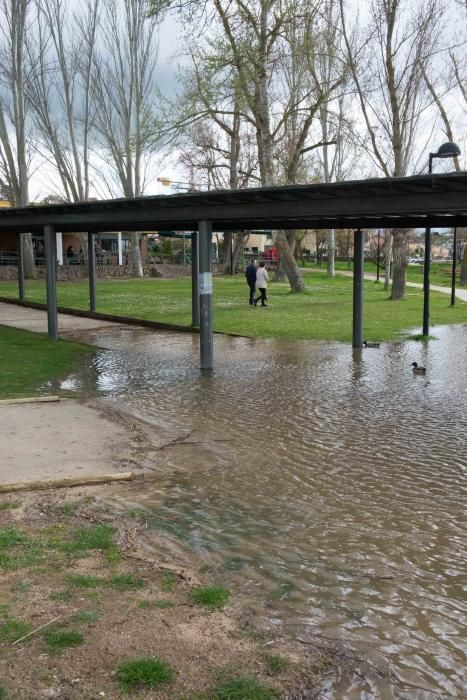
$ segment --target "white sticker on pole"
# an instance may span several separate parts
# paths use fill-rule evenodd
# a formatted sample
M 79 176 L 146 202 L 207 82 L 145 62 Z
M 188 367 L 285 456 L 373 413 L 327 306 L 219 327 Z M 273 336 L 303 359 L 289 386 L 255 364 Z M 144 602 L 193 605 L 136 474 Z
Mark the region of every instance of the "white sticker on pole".
M 212 273 L 208 272 L 199 274 L 199 295 L 208 295 L 212 294 Z

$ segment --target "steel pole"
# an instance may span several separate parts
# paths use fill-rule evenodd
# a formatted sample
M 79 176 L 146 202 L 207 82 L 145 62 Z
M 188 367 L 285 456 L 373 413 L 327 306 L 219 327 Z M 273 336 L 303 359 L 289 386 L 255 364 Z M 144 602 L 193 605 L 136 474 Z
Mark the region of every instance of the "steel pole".
M 213 370 L 213 338 L 212 315 L 212 267 L 211 263 L 212 253 L 212 225 L 210 221 L 202 220 L 198 224 L 199 236 L 199 283 L 200 317 L 200 366 L 202 370 Z
M 379 282 L 380 278 L 380 229 L 378 229 L 377 238 L 377 276 L 376 281 Z
M 231 234 L 230 257 L 230 273 L 232 277 L 234 275 L 233 262 L 233 251 L 234 247 L 233 242 L 233 231 Z
M 424 262 L 423 285 L 423 327 L 422 332 L 424 336 L 428 336 L 429 332 L 430 300 L 430 276 L 431 254 L 431 228 L 427 227 L 425 230 L 425 241 Z
M 57 296 L 56 285 L 56 239 L 54 227 L 47 224 L 44 228 L 44 245 L 45 253 L 46 275 L 47 308 L 48 326 L 48 335 L 49 339 L 58 340 L 58 334 Z
M 451 306 L 455 306 L 456 279 L 456 275 L 457 253 L 457 228 L 454 226 L 453 247 L 452 275 L 451 294 Z
M 424 263 L 423 288 L 423 325 L 422 332 L 423 336 L 429 336 L 430 297 L 430 277 L 431 255 L 431 228 L 427 227 L 425 230 L 425 240 Z M 429 154 L 429 160 L 428 171 L 430 175 L 432 172 L 432 166 L 433 154 Z
M 360 229 L 354 232 L 354 249 L 353 284 L 353 324 L 352 347 L 359 348 L 363 347 L 363 296 L 364 274 L 364 247 L 363 243 L 364 237 L 363 233 Z
M 24 302 L 25 296 L 25 289 L 24 266 L 24 253 L 23 238 L 23 234 L 17 234 L 17 254 L 18 276 L 18 286 L 19 300 Z
M 96 255 L 94 241 L 94 235 L 92 232 L 88 232 L 88 267 L 89 289 L 89 296 L 90 312 L 96 312 Z
M 191 235 L 191 249 L 192 271 L 192 326 L 199 326 L 200 322 L 199 293 L 198 283 L 199 267 L 199 257 L 198 253 L 199 247 L 199 236 L 198 232 L 193 232 Z

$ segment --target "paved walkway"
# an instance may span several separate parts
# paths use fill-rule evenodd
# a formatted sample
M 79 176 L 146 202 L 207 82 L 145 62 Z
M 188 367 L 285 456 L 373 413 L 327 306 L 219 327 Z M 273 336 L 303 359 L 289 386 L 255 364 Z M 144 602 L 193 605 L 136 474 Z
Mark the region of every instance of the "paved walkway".
M 13 304 L 5 303 L 0 302 L 0 325 L 10 326 L 36 332 L 47 333 L 47 314 L 45 310 L 29 308 Z M 58 324 L 60 333 L 65 332 L 96 330 L 101 328 L 122 327 L 122 324 L 118 324 L 113 322 L 64 314 L 58 314 Z
M 430 284 L 430 290 L 433 291 L 451 295 L 451 287 L 438 286 Z M 467 302 L 467 289 L 460 289 L 456 288 L 456 297 L 465 302 Z M 336 275 L 353 277 L 353 271 L 336 270 Z M 423 289 L 423 283 L 408 282 L 407 280 L 406 285 L 409 287 Z M 376 281 L 376 275 L 371 273 L 365 273 L 364 275 L 365 279 Z M 302 270 L 307 272 L 314 271 L 322 271 L 315 268 L 301 268 Z M 385 279 L 380 277 L 380 280 Z

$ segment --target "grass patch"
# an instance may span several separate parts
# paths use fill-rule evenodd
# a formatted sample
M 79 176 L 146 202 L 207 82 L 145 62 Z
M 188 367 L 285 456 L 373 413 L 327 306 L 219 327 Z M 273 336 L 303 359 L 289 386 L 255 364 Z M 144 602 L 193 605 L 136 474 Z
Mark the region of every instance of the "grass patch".
M 160 585 L 161 585 L 161 589 L 165 592 L 172 592 L 177 582 L 178 578 L 176 574 L 170 571 L 166 571 L 162 573 Z
M 19 507 L 19 504 L 10 502 L 0 502 L 0 511 L 2 511 L 10 509 L 15 509 Z
M 6 700 L 7 696 L 5 688 L 1 685 L 0 686 L 0 700 Z
M 425 335 L 421 333 L 422 334 L 418 334 L 408 335 L 406 340 L 421 341 L 437 340 L 436 336 L 429 335 Z
M 147 600 L 143 600 L 138 603 L 138 607 L 144 609 L 156 608 L 163 609 L 170 608 L 174 605 L 172 601 L 164 599 L 153 601 Z
M 230 592 L 223 586 L 201 586 L 193 588 L 192 592 L 192 598 L 196 603 L 212 609 L 221 608 L 225 606 L 230 596 Z
M 291 294 L 288 283 L 271 283 L 268 293 L 271 309 L 255 309 L 248 305 L 248 288 L 242 275 L 214 278 L 214 330 L 254 337 L 281 337 L 295 339 L 324 339 L 350 342 L 352 330 L 352 279 L 344 276 L 328 277 L 324 271 L 304 273 L 305 294 Z M 99 280 L 97 292 L 98 311 L 163 322 L 191 325 L 191 280 L 187 278 L 165 279 Z M 423 300 L 422 290 L 408 288 L 404 301 L 392 302 L 386 289 L 367 280 L 364 287 L 365 303 L 365 336 L 376 341 L 399 339 L 402 333 L 421 325 Z M 431 292 L 430 319 L 433 324 L 467 323 L 467 305 L 458 299 L 455 307 L 450 307 L 450 295 Z M 57 283 L 59 303 L 70 308 L 88 309 L 88 281 L 70 283 Z M 45 289 L 42 281 L 30 280 L 28 284 L 27 298 L 32 301 L 45 302 Z M 0 282 L 0 295 L 17 296 L 17 284 L 12 282 Z M 417 269 L 411 272 L 409 267 L 409 277 L 417 274 Z M 436 285 L 437 281 L 433 276 L 432 282 Z
M 54 629 L 50 628 L 45 631 L 43 635 L 48 645 L 50 652 L 54 654 L 59 654 L 66 648 L 80 645 L 84 643 L 84 637 L 78 630 L 57 628 Z
M 263 684 L 253 678 L 243 677 L 239 677 L 224 680 L 210 690 L 210 697 L 214 700 L 274 700 L 280 696 L 278 691 Z
M 120 664 L 117 669 L 116 676 L 122 689 L 126 692 L 148 688 L 153 689 L 170 682 L 175 678 L 175 671 L 165 662 L 156 658 L 142 658 L 129 661 Z
M 63 340 L 55 341 L 49 340 L 45 334 L 40 334 L 14 328 L 2 326 L 0 332 L 0 355 L 2 359 L 0 366 L 0 375 L 1 397 L 8 397 L 29 396 L 44 393 L 43 388 L 47 381 L 65 376 L 71 371 L 78 357 L 90 351 L 89 347 L 76 343 Z
M 285 581 L 281 582 L 276 590 L 271 593 L 270 599 L 274 601 L 278 600 L 289 599 L 294 590 L 295 586 L 289 582 Z
M 94 609 L 89 609 L 87 610 L 79 611 L 73 616 L 73 620 L 77 622 L 84 623 L 92 623 L 97 621 L 101 616 L 99 611 Z
M 14 527 L 0 529 L 0 569 L 9 570 L 14 570 L 31 565 L 40 560 L 43 554 L 43 548 L 35 541 L 30 539 L 19 529 Z
M 30 625 L 28 623 L 12 618 L 10 618 L 5 620 L 3 624 L 0 627 L 0 641 L 11 643 L 28 634 L 31 629 Z
M 221 570 L 234 571 L 238 571 L 242 569 L 246 562 L 242 559 L 238 557 L 233 557 L 221 563 L 220 568 Z
M 263 657 L 269 673 L 272 675 L 277 675 L 283 672 L 290 664 L 289 660 L 281 655 L 268 652 L 264 652 Z
M 116 549 L 114 537 L 116 531 L 114 527 L 106 524 L 77 528 L 72 535 L 72 541 L 64 543 L 64 548 L 68 553 L 77 554 L 84 554 L 90 550 L 102 550 L 107 551 Z
M 55 510 L 59 513 L 67 516 L 71 516 L 75 515 L 76 511 L 83 505 L 83 500 L 78 500 L 76 501 L 71 501 L 56 505 Z
M 67 582 L 78 588 L 82 588 L 93 589 L 97 588 L 105 582 L 102 578 L 90 575 L 82 575 L 78 574 L 76 575 L 68 575 L 66 578 Z
M 154 607 L 157 608 L 162 609 L 166 609 L 172 607 L 173 607 L 173 602 L 169 600 L 163 599 L 154 602 Z
M 49 597 L 50 599 L 55 601 L 62 602 L 70 600 L 72 597 L 72 593 L 71 591 L 66 589 L 67 590 L 58 591 L 54 591 L 50 593 Z
M 109 581 L 109 584 L 114 588 L 121 590 L 130 590 L 141 589 L 147 586 L 147 582 L 145 580 L 136 577 L 131 574 L 122 574 L 113 576 Z
M 15 593 L 25 593 L 29 590 L 30 590 L 32 584 L 29 581 L 19 580 L 13 584 L 12 589 Z

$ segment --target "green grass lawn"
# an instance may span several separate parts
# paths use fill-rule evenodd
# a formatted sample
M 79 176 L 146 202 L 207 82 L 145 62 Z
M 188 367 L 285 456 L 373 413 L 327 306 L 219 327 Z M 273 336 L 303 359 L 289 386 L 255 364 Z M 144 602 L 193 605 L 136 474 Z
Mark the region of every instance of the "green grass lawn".
M 67 374 L 71 369 L 77 357 L 84 352 L 89 352 L 90 347 L 66 341 L 50 341 L 45 335 L 8 327 L 0 326 L 0 398 L 6 398 L 30 396 L 46 393 L 41 389 L 47 381 Z
M 432 262 L 430 270 L 430 284 L 437 286 L 442 286 L 451 287 L 452 279 L 452 262 Z M 407 268 L 407 281 L 423 284 L 423 264 L 410 264 Z M 353 269 L 353 261 L 350 262 L 350 268 L 348 263 L 344 261 L 336 261 L 335 266 L 336 271 L 348 271 Z M 377 268 L 375 263 L 365 260 L 364 267 L 365 272 L 375 274 L 376 276 Z M 326 263 L 325 261 L 319 266 L 315 263 L 308 263 L 304 266 L 311 268 L 321 270 L 326 270 Z M 458 263 L 456 273 L 456 285 L 459 285 L 461 264 Z M 384 281 L 384 269 L 380 268 L 380 279 Z
M 255 308 L 248 305 L 248 288 L 242 274 L 235 277 L 215 277 L 214 282 L 214 330 L 256 337 L 280 337 L 302 339 L 324 339 L 350 341 L 352 324 L 352 279 L 340 276 L 328 278 L 325 272 L 305 273 L 306 293 L 299 295 L 290 294 L 288 283 L 272 283 L 268 291 L 270 308 Z M 176 279 L 152 279 L 110 280 L 99 281 L 97 287 L 97 311 L 170 323 L 189 325 L 191 321 L 191 282 L 190 278 Z M 383 287 L 369 280 L 365 284 L 365 337 L 375 340 L 390 340 L 398 337 L 409 329 L 422 327 L 422 291 L 408 287 L 405 300 L 392 302 Z M 467 304 L 459 301 L 451 308 L 449 295 L 431 293 L 431 324 L 467 323 Z M 58 300 L 60 305 L 80 309 L 88 309 L 88 286 L 86 281 L 58 284 Z M 27 281 L 27 300 L 45 303 L 45 285 L 43 281 Z M 17 296 L 16 283 L 0 282 L 0 295 Z

